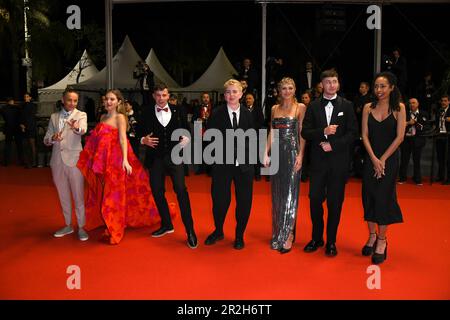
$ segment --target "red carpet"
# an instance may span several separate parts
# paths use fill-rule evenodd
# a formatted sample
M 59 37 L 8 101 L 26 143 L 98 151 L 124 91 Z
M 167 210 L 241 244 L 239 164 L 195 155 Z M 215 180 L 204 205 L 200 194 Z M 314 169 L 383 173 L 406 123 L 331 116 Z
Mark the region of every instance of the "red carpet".
M 63 219 L 49 168 L 28 170 L 17 167 L 2 168 L 0 170 L 0 227 L 1 233 L 0 254 L 0 299 L 450 299 L 450 186 L 405 184 L 398 187 L 399 200 L 406 223 L 392 226 L 388 235 L 388 259 L 381 267 L 381 289 L 368 290 L 366 283 L 369 276 L 366 271 L 371 259 L 360 255 L 360 251 L 367 237 L 366 225 L 362 219 L 361 184 L 354 179 L 348 183 L 337 243 L 339 254 L 335 259 L 326 258 L 322 249 L 309 255 L 301 251 L 311 235 L 307 193 L 309 184 L 302 182 L 296 244 L 292 252 L 282 255 L 269 249 L 271 230 L 270 205 L 270 184 L 264 181 L 256 182 L 252 212 L 246 234 L 246 248 L 239 252 L 232 248 L 235 222 L 233 204 L 227 218 L 225 228 L 225 240 L 211 247 L 204 246 L 203 241 L 213 229 L 210 193 L 210 179 L 204 175 L 187 177 L 195 224 L 200 245 L 195 251 L 185 245 L 184 229 L 179 218 L 175 221 L 175 233 L 157 239 L 149 237 L 150 229 L 128 229 L 123 240 L 117 247 L 99 243 L 100 229 L 90 233 L 90 241 L 80 242 L 74 233 L 58 240 L 51 234 L 63 225 Z M 81 268 L 81 290 L 68 290 L 66 284 L 69 275 L 66 271 L 71 264 Z M 175 201 L 172 185 L 168 184 L 168 199 Z

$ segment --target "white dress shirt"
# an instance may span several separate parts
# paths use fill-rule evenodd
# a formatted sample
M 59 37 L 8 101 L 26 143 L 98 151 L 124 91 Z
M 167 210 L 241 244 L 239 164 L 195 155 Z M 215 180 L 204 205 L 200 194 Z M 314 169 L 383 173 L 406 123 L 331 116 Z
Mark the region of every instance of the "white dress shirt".
M 325 107 L 327 121 L 327 125 L 330 125 L 332 115 L 334 107 L 332 103 L 330 102 L 328 102 L 328 103 Z M 323 97 L 328 100 L 332 100 L 337 98 L 337 94 L 336 93 L 333 97 L 329 98 L 330 99 Z
M 312 87 L 312 73 L 311 71 L 307 71 L 306 76 L 307 74 L 308 88 L 309 89 L 313 88 Z
M 233 124 L 233 112 L 237 113 L 236 114 L 237 123 L 239 126 L 240 110 L 240 105 L 238 109 L 235 110 L 231 109 L 227 104 L 227 108 L 231 124 L 232 126 Z
M 163 127 L 166 127 L 170 121 L 171 120 L 171 116 L 172 114 L 168 104 L 165 105 L 164 108 L 168 108 L 168 110 L 167 112 L 163 110 L 159 111 L 156 109 L 160 107 L 156 105 L 155 106 L 155 114 L 158 120 Z

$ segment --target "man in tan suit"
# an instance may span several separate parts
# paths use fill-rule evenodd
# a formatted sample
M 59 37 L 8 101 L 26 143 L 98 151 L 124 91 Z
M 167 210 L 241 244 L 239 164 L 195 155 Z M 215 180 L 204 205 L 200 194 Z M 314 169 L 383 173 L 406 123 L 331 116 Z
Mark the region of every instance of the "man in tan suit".
M 48 146 L 53 145 L 52 154 L 50 163 L 53 179 L 57 189 L 66 225 L 65 227 L 55 232 L 54 237 L 61 237 L 74 232 L 71 221 L 72 215 L 71 196 L 72 194 L 75 204 L 75 210 L 79 229 L 78 236 L 81 241 L 88 240 L 88 235 L 83 228 L 85 224 L 84 185 L 84 180 L 82 174 L 76 166 L 81 150 L 82 152 L 81 136 L 87 132 L 87 114 L 76 109 L 78 102 L 78 93 L 71 89 L 67 89 L 63 94 L 62 100 L 63 104 L 61 111 L 52 114 L 49 122 L 48 129 L 44 138 L 44 143 Z

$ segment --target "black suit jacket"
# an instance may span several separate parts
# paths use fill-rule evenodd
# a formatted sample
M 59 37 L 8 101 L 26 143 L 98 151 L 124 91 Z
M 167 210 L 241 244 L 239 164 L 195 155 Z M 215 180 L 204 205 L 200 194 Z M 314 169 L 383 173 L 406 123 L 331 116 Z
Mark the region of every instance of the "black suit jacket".
M 232 124 L 228 112 L 227 105 L 221 105 L 215 108 L 214 107 L 212 114 L 209 119 L 208 124 L 208 129 L 218 129 L 222 133 L 224 146 L 223 151 L 223 164 L 213 164 L 213 169 L 228 168 L 235 166 L 231 164 L 225 164 L 227 157 L 226 129 L 232 129 Z M 253 117 L 250 111 L 245 107 L 241 105 L 238 126 L 239 129 L 243 129 L 245 131 L 249 129 L 254 129 Z M 239 168 L 244 172 L 254 169 L 254 164 L 249 164 L 249 144 L 256 144 L 256 140 L 251 140 L 245 142 L 245 163 L 240 163 Z M 229 150 L 230 153 L 233 150 Z
M 440 117 L 442 108 L 441 110 L 441 108 L 437 111 L 436 118 L 436 124 L 435 122 L 436 128 L 436 132 L 439 133 L 440 126 L 439 125 Z M 449 133 L 450 131 L 450 122 L 447 122 L 446 120 L 445 124 L 447 133 Z M 446 112 L 445 115 L 446 119 L 448 117 L 450 117 L 450 107 L 448 107 Z
M 350 101 L 338 96 L 335 103 L 330 124 L 338 125 L 335 135 L 330 135 L 327 139 L 324 135 L 324 130 L 327 126 L 325 107 L 321 105 L 322 98 L 314 100 L 308 107 L 303 122 L 303 126 L 301 134 L 303 138 L 311 142 L 311 170 L 320 169 L 327 165 L 328 161 L 322 161 L 329 157 L 333 157 L 333 164 L 342 168 L 348 168 L 349 154 L 349 148 L 353 143 L 357 136 L 358 131 L 356 118 L 354 112 L 353 105 Z M 319 144 L 324 141 L 328 141 L 332 148 L 332 152 L 325 152 Z
M 27 133 L 28 132 L 34 133 L 37 129 L 36 115 L 37 111 L 37 106 L 35 103 L 29 102 L 30 103 L 25 103 L 22 105 L 20 123 L 24 125 L 25 125 Z
M 319 78 L 319 77 L 316 72 L 312 71 L 311 87 L 308 87 L 308 80 L 306 70 L 302 72 L 301 73 L 298 79 L 298 87 L 300 88 L 299 93 L 301 94 L 306 90 L 312 90 L 314 89 L 316 84 L 320 81 Z
M 264 122 L 264 116 L 260 105 L 255 101 L 255 102 L 251 111 L 246 107 L 250 112 L 252 116 L 253 120 L 253 124 L 255 129 L 259 129 L 263 126 Z
M 426 138 L 422 136 L 427 130 L 428 128 L 428 115 L 425 111 L 419 110 L 418 113 L 416 120 L 417 121 L 414 125 L 414 126 L 416 130 L 416 134 L 412 137 L 410 137 L 414 139 L 414 145 L 418 147 L 422 147 L 424 146 L 426 142 Z M 411 119 L 411 114 L 409 109 L 406 114 L 406 121 L 410 121 Z M 413 125 L 407 125 L 405 130 L 405 134 L 407 133 L 412 126 Z
M 154 137 L 160 138 L 158 146 L 160 146 L 164 138 L 159 130 L 161 126 L 155 114 L 155 110 L 154 105 L 148 105 L 143 107 L 142 115 L 138 122 L 137 132 L 139 140 L 152 132 Z M 182 128 L 189 131 L 189 127 L 187 121 L 187 117 L 184 108 L 169 104 L 172 115 L 169 125 L 167 126 L 173 128 L 167 133 L 169 140 L 172 133 L 175 129 Z M 155 157 L 159 156 L 163 156 L 159 147 L 156 148 L 146 147 L 146 154 L 145 163 L 146 167 L 150 168 Z M 170 143 L 170 149 L 172 149 L 179 141 L 174 141 Z

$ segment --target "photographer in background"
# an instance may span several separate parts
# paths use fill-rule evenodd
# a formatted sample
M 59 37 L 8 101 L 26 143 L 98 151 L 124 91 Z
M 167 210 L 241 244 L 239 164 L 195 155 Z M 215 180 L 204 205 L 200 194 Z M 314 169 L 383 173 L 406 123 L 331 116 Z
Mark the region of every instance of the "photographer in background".
M 154 75 L 149 66 L 145 63 L 139 60 L 133 72 L 133 78 L 138 79 L 143 100 L 143 105 L 149 105 L 151 98 L 151 91 L 155 84 L 154 81 Z
M 139 141 L 136 136 L 137 124 L 138 126 L 137 116 L 134 111 L 132 104 L 127 99 L 124 103 L 126 113 L 128 120 L 128 125 L 127 136 L 131 145 L 132 148 L 135 155 L 139 158 L 139 151 L 140 145 Z
M 394 48 L 392 54 L 392 58 L 386 57 L 385 62 L 387 65 L 387 70 L 391 71 L 397 78 L 397 85 L 402 95 L 403 100 L 407 94 L 406 89 L 407 91 L 407 63 L 405 57 L 401 56 L 401 52 L 399 48 Z

